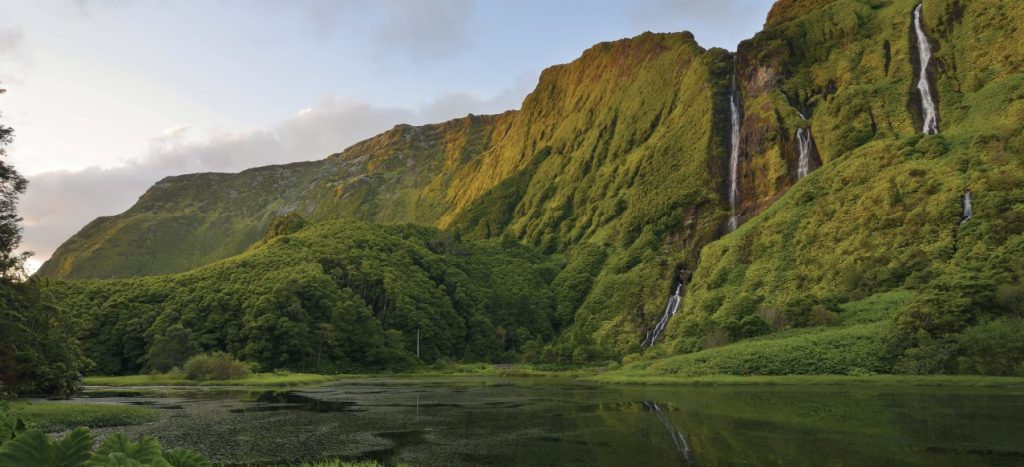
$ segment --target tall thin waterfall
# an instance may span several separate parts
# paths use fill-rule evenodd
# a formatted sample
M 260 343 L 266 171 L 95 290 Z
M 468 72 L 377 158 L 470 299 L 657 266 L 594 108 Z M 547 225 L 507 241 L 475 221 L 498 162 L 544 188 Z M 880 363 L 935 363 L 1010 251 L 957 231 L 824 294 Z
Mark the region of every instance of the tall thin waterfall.
M 799 153 L 797 174 L 798 180 L 803 178 L 810 172 L 811 156 L 811 139 L 810 128 L 799 128 L 796 133 Z M 800 112 L 800 117 L 805 121 L 808 119 Z
M 649 331 L 645 339 L 641 345 L 643 347 L 650 347 L 654 345 L 657 339 L 667 326 L 669 320 L 677 311 L 681 301 L 682 281 L 677 286 L 674 293 L 669 299 L 662 317 L 653 330 Z
M 919 76 L 917 87 L 921 95 L 923 123 L 923 128 L 922 130 L 924 134 L 938 134 L 937 112 L 927 74 L 928 67 L 932 54 L 931 45 L 922 27 L 922 9 L 923 5 L 919 4 L 915 9 L 913 15 L 914 26 L 916 35 L 918 52 L 920 65 Z
M 737 207 L 740 200 L 740 194 L 738 186 L 738 172 L 740 145 L 741 122 L 739 98 L 737 94 L 736 76 L 734 70 L 732 81 L 732 87 L 730 97 L 731 127 L 731 137 L 729 167 L 730 182 L 729 203 L 730 201 L 731 216 L 729 222 L 729 227 L 730 231 L 734 231 L 738 226 L 738 222 Z
M 964 191 L 962 203 L 963 204 L 962 211 L 962 219 L 961 223 L 965 222 L 972 218 L 973 214 L 973 197 L 972 193 L 969 189 Z
M 659 420 L 669 433 L 676 448 L 680 452 L 683 457 L 684 463 L 688 465 L 694 463 L 691 454 L 691 449 L 686 439 L 683 435 L 674 425 L 668 417 L 665 410 L 657 403 L 650 401 L 644 401 L 643 404 L 649 411 L 654 413 Z

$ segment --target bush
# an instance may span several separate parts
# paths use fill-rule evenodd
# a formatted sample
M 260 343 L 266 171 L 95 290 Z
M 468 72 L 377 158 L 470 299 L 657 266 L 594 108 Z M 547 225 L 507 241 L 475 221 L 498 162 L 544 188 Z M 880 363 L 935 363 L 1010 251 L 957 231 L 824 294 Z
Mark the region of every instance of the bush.
M 218 380 L 241 379 L 249 376 L 251 372 L 247 364 L 238 360 L 229 354 L 222 352 L 212 352 L 214 353 L 202 354 L 191 357 L 185 364 L 184 369 L 187 378 L 193 380 Z
M 961 355 L 957 361 L 960 372 L 1006 376 L 1024 376 L 1024 319 L 1014 318 L 1001 318 L 970 327 L 957 337 Z
M 152 370 L 162 373 L 169 372 L 172 368 L 179 367 L 191 357 L 200 351 L 199 347 L 193 340 L 192 333 L 180 325 L 173 325 L 165 333 L 154 340 L 150 347 L 146 357 L 148 367 Z
M 996 301 L 998 305 L 1010 312 L 1019 315 L 1024 315 L 1024 284 L 1006 284 L 999 287 L 996 292 Z

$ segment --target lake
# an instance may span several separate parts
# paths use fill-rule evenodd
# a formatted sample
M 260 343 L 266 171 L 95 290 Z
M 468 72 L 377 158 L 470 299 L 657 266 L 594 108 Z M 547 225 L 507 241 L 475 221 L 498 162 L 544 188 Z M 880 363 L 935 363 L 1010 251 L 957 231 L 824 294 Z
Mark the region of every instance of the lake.
M 71 401 L 132 404 L 161 409 L 161 420 L 141 425 L 93 430 L 98 434 L 120 431 L 132 436 L 153 435 L 167 448 L 188 447 L 226 464 L 269 464 L 319 459 L 377 460 L 386 464 L 437 465 L 603 465 L 614 466 L 717 465 L 1024 465 L 1024 394 L 1001 389 L 966 388 L 801 386 L 651 386 L 605 385 L 554 378 L 401 378 L 348 380 L 314 388 L 259 390 L 244 388 L 91 388 Z

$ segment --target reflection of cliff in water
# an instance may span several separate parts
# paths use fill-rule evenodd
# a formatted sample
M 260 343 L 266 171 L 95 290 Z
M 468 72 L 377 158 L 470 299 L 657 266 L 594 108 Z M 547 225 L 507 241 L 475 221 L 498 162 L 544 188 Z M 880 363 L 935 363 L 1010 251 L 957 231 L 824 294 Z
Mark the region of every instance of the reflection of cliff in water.
M 643 404 L 649 411 L 653 412 L 669 433 L 675 447 L 682 455 L 686 464 L 691 464 L 692 462 L 690 447 L 686 439 L 680 431 L 679 432 L 666 414 L 665 409 L 657 403 L 644 400 Z

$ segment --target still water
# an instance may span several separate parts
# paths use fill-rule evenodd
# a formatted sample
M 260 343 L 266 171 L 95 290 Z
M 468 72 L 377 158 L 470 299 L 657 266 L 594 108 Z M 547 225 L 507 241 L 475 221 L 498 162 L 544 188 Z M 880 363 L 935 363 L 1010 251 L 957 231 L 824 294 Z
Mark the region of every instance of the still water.
M 75 400 L 140 405 L 163 409 L 161 420 L 141 425 L 94 430 L 98 433 L 121 431 L 133 436 L 155 435 L 164 447 L 188 447 L 226 464 L 274 464 L 318 459 L 377 460 L 386 464 L 437 465 L 600 465 L 619 466 L 724 465 L 1024 465 L 1024 393 L 1001 390 L 959 388 L 738 386 L 728 387 L 654 387 L 601 385 L 561 379 L 377 379 L 351 380 L 308 389 L 280 390 L 170 388 L 91 390 Z

